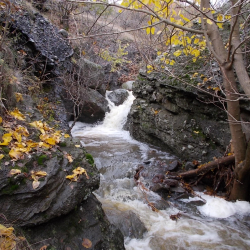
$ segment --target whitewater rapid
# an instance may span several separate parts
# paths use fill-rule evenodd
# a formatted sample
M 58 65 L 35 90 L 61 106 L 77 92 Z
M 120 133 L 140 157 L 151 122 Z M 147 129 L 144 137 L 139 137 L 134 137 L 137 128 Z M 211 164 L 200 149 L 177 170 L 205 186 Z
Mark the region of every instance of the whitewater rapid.
M 128 131 L 123 130 L 129 111 L 134 99 L 132 92 L 129 92 L 129 97 L 122 105 L 116 106 L 107 98 L 110 108 L 110 112 L 106 114 L 104 121 L 100 124 L 93 125 L 77 122 L 72 131 L 72 136 L 81 138 L 82 145 L 94 156 L 95 163 L 101 174 L 101 179 L 100 188 L 95 193 L 98 198 L 103 204 L 103 208 L 107 213 L 116 215 L 118 212 L 132 211 L 144 224 L 147 230 L 142 239 L 138 239 L 130 237 L 125 238 L 125 246 L 127 250 L 150 250 L 183 249 L 250 249 L 250 205 L 248 202 L 238 201 L 234 203 L 226 201 L 222 198 L 214 197 L 199 193 L 202 200 L 206 200 L 206 204 L 201 206 L 198 202 L 200 198 L 191 198 L 176 200 L 176 206 L 171 206 L 161 210 L 157 213 L 150 208 L 140 187 L 136 186 L 133 177 L 136 167 L 144 161 L 152 161 L 157 160 L 166 161 L 170 161 L 175 158 L 166 152 L 135 140 L 131 137 Z M 149 202 L 156 203 L 161 201 L 161 197 L 151 191 L 146 191 Z M 181 217 L 176 221 L 170 219 L 170 215 L 176 214 L 181 213 Z

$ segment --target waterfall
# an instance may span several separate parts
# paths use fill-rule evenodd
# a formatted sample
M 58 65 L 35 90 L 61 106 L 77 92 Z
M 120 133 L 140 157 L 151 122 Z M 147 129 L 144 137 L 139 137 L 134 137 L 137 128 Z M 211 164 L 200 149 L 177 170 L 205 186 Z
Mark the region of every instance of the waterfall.
M 102 125 L 99 126 L 102 127 L 107 128 L 110 130 L 122 130 L 123 127 L 127 120 L 127 117 L 134 99 L 135 99 L 131 91 L 128 92 L 129 94 L 128 98 L 124 101 L 124 103 L 118 106 L 115 106 L 113 102 L 110 101 L 108 97 L 109 91 L 107 91 L 106 95 L 106 99 L 107 99 L 109 104 L 110 112 L 106 114 L 105 118 Z
M 250 205 L 248 202 L 238 201 L 233 203 L 217 197 L 213 197 L 199 193 L 200 198 L 201 197 L 208 202 L 204 205 L 199 205 L 199 197 L 174 200 L 175 205 L 161 208 L 158 213 L 153 211 L 148 205 L 148 201 L 157 204 L 162 202 L 162 198 L 157 194 L 149 190 L 143 190 L 135 184 L 133 177 L 136 169 L 143 161 L 153 162 L 143 167 L 145 167 L 149 174 L 154 175 L 154 162 L 161 161 L 171 161 L 175 157 L 156 148 L 137 141 L 131 138 L 128 131 L 124 131 L 123 127 L 126 122 L 127 116 L 134 99 L 132 92 L 129 92 L 129 96 L 125 102 L 120 106 L 116 106 L 106 97 L 109 103 L 110 112 L 106 114 L 104 121 L 100 124 L 91 125 L 77 122 L 72 131 L 73 136 L 79 137 L 89 153 L 93 155 L 95 163 L 101 174 L 101 180 L 100 187 L 95 193 L 99 200 L 102 202 L 104 211 L 111 216 L 109 218 L 113 224 L 122 224 L 122 222 L 117 223 L 121 214 L 132 211 L 146 227 L 147 231 L 143 235 L 143 239 L 138 239 L 127 234 L 125 238 L 125 246 L 127 250 L 190 249 L 250 249 L 250 233 L 249 229 L 250 225 Z M 176 221 L 171 220 L 170 216 L 178 213 L 182 214 L 181 218 Z M 141 181 L 145 181 L 142 176 Z

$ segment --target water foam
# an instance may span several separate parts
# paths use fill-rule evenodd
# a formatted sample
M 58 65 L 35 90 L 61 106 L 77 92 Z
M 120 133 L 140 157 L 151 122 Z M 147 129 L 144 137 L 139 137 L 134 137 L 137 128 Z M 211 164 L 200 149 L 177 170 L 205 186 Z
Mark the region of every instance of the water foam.
M 226 218 L 236 214 L 240 214 L 242 215 L 250 213 L 250 203 L 245 201 L 241 201 L 231 202 L 227 201 L 222 198 L 210 196 L 202 193 L 200 193 L 201 197 L 205 199 L 206 200 L 206 204 L 202 206 L 198 207 L 198 209 L 202 214 L 210 217 L 219 218 Z

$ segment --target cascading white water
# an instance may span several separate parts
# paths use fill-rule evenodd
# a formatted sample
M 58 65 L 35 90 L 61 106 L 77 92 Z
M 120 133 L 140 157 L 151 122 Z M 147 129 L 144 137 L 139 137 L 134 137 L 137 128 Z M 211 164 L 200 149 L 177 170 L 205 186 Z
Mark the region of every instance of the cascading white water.
M 138 239 L 127 237 L 125 243 L 126 250 L 150 250 L 183 249 L 250 249 L 250 204 L 247 202 L 230 203 L 220 198 L 212 197 L 200 193 L 200 196 L 208 202 L 202 206 L 196 206 L 194 202 L 197 198 L 182 199 L 176 202 L 178 208 L 171 206 L 158 212 L 153 212 L 147 203 L 140 187 L 136 186 L 133 179 L 134 171 L 141 162 L 156 159 L 167 161 L 173 157 L 168 154 L 132 139 L 127 131 L 122 129 L 134 98 L 131 91 L 127 100 L 121 106 L 115 106 L 109 99 L 110 112 L 106 115 L 102 124 L 96 125 L 92 125 L 81 123 L 77 123 L 72 131 L 72 135 L 82 138 L 82 142 L 89 152 L 94 156 L 96 165 L 101 173 L 101 182 L 100 187 L 96 194 L 98 198 L 102 203 L 105 211 L 110 214 L 116 215 L 118 211 L 122 212 L 129 211 L 133 211 L 146 226 L 147 230 L 142 239 Z M 150 191 L 143 191 L 147 193 L 147 199 L 151 202 L 158 203 L 162 198 Z M 170 220 L 170 215 L 179 213 L 183 216 L 177 221 Z M 244 220 L 248 220 L 247 224 Z

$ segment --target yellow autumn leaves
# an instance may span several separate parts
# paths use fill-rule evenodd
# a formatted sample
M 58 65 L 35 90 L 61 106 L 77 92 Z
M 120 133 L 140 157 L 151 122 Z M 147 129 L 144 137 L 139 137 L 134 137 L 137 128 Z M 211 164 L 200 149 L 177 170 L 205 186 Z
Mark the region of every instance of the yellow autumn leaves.
M 17 125 L 15 129 L 11 128 L 7 125 L 5 129 L 8 133 L 3 134 L 2 138 L 2 142 L 0 142 L 0 146 L 9 146 L 10 150 L 9 155 L 12 159 L 17 160 L 22 157 L 24 153 L 28 154 L 32 149 L 45 148 L 50 148 L 60 142 L 61 133 L 60 131 L 56 131 L 48 126 L 45 122 L 39 121 L 35 121 L 29 124 L 29 125 L 38 129 L 41 133 L 40 137 L 39 135 L 40 142 L 35 142 L 28 139 L 29 132 L 25 126 Z M 17 119 L 24 121 L 26 117 L 16 108 L 9 114 Z M 3 155 L 0 155 L 0 158 L 3 157 Z M 2 125 L 5 127 L 5 124 Z
M 16 244 L 15 240 L 14 239 L 13 233 L 14 229 L 13 227 L 9 227 L 9 228 L 6 227 L 1 224 L 0 225 L 0 249 L 10 250 L 15 248 Z
M 89 177 L 85 169 L 81 167 L 77 167 L 77 168 L 73 170 L 73 174 L 71 175 L 66 176 L 66 178 L 72 181 L 78 181 L 79 177 L 83 174 L 85 174 L 86 178 L 89 179 Z
M 184 29 L 188 28 L 192 29 L 195 22 L 201 23 L 201 18 L 199 15 L 198 11 L 200 4 L 200 0 L 196 0 L 190 1 L 186 8 L 182 6 L 183 7 L 178 8 L 173 0 L 134 0 L 122 0 L 121 6 L 131 9 L 146 9 L 151 19 L 147 22 L 149 26 L 144 28 L 148 36 L 149 35 L 155 35 L 165 36 L 166 44 L 167 48 L 178 46 L 178 50 L 172 54 L 177 57 L 181 55 L 192 56 L 192 61 L 196 62 L 207 45 L 204 36 L 200 34 L 194 35 L 191 38 L 189 33 Z M 223 29 L 223 24 L 231 21 L 231 15 L 224 15 L 211 8 L 208 8 L 200 10 L 205 13 L 204 20 L 208 25 L 215 23 L 221 29 Z M 163 63 L 170 65 L 174 65 L 176 61 L 172 58 L 161 58 Z M 168 28 L 159 25 L 157 24 L 167 22 Z M 197 13 L 196 15 L 190 13 L 192 6 Z M 148 68 L 148 73 L 152 72 L 152 68 Z M 161 69 L 167 66 L 161 65 Z
M 5 133 L 2 137 L 3 142 L 0 143 L 0 146 L 8 146 L 10 147 L 9 156 L 13 159 L 17 160 L 21 158 L 23 154 L 24 153 L 28 153 L 34 148 L 44 147 L 45 148 L 49 148 L 54 145 L 55 145 L 55 142 L 59 143 L 59 135 L 60 135 L 58 131 L 53 133 L 41 135 L 40 136 L 41 141 L 39 142 L 35 142 L 27 138 L 29 135 L 27 128 L 20 125 L 18 125 L 15 129 L 15 130 L 9 128 L 5 129 L 8 130 L 8 133 Z
M 5 227 L 4 225 L 0 224 L 0 249 L 5 250 L 11 250 L 16 249 L 18 240 L 19 241 L 23 241 L 26 239 L 22 237 L 16 237 L 14 234 L 14 228 L 12 227 Z
M 32 185 L 33 189 L 37 189 L 39 187 L 40 183 L 39 179 L 47 176 L 47 173 L 44 171 L 31 171 L 31 175 L 30 176 L 33 180 L 33 181 Z M 11 169 L 11 171 L 9 173 L 10 176 L 12 176 L 16 175 L 21 174 L 21 170 L 19 169 Z

